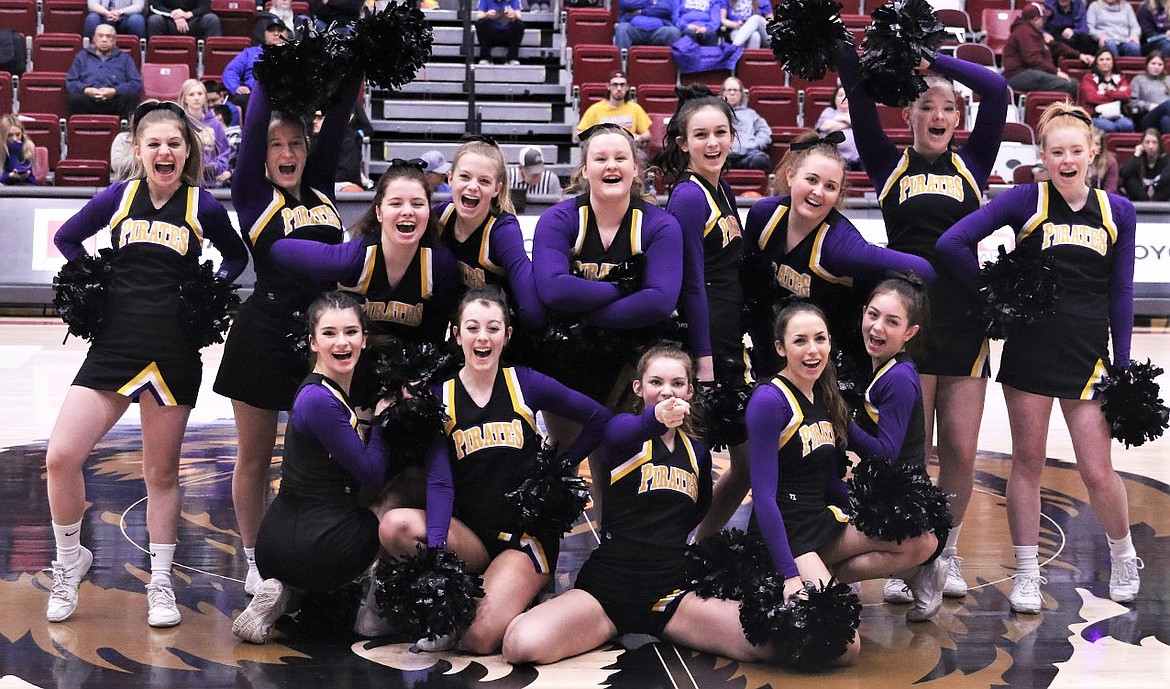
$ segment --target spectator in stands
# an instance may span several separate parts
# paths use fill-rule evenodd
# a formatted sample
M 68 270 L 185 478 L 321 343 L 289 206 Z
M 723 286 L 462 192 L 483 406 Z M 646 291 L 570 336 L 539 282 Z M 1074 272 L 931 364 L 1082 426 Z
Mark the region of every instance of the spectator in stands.
M 297 38 L 297 24 L 311 19 L 306 15 L 296 15 L 292 8 L 292 0 L 269 0 L 265 8 L 258 11 L 252 37 L 253 45 L 264 45 L 265 33 L 270 23 L 274 20 L 278 20 L 288 27 L 291 41 Z
M 1096 153 L 1088 168 L 1086 182 L 1091 188 L 1099 188 L 1110 193 L 1119 193 L 1120 178 L 1118 161 L 1113 152 L 1106 147 L 1104 133 L 1099 130 L 1095 130 L 1093 136 L 1093 147 Z M 1035 176 L 1035 181 L 1044 181 L 1039 176 Z
M 451 166 L 439 150 L 429 150 L 422 154 L 421 159 L 426 163 L 425 176 L 433 194 L 442 193 L 450 194 L 451 190 L 448 178 Z
M 521 148 L 518 165 L 508 169 L 508 184 L 513 193 L 517 190 L 525 190 L 526 198 L 534 195 L 547 195 L 560 196 L 562 192 L 561 182 L 557 175 L 546 169 L 541 148 L 534 146 Z
M 650 45 L 669 46 L 681 37 L 681 33 L 673 22 L 676 0 L 618 0 L 619 18 L 614 28 L 614 42 L 620 49 L 627 50 L 633 45 Z
M 1056 66 L 1060 57 L 1076 57 L 1087 65 L 1091 64 L 1092 56 L 1081 53 L 1063 43 L 1055 41 L 1046 44 L 1042 30 L 1044 10 L 1040 3 L 1032 2 L 1025 6 L 1020 17 L 1016 19 L 1011 28 L 1011 32 L 1003 50 L 1003 74 L 1014 91 L 1062 91 L 1075 98 L 1078 84 Z
M 6 27 L 0 27 L 0 71 L 8 72 L 13 75 L 20 76 L 26 71 L 27 63 L 27 49 L 24 36 L 14 29 Z
M 317 29 L 322 30 L 326 29 L 331 23 L 336 22 L 340 25 L 344 26 L 354 23 L 360 16 L 361 11 L 365 4 L 365 0 L 309 0 L 310 12 L 315 20 Z
M 772 165 L 767 150 L 772 141 L 771 129 L 767 121 L 747 105 L 746 92 L 742 82 L 734 77 L 729 77 L 722 83 L 722 97 L 731 107 L 735 115 L 733 124 L 735 136 L 732 141 L 727 161 L 730 168 L 737 169 L 756 169 L 767 173 L 771 171 Z
M 1131 201 L 1170 201 L 1170 158 L 1166 154 L 1161 137 L 1161 132 L 1155 128 L 1148 128 L 1143 134 L 1142 141 L 1135 147 L 1135 155 L 1121 168 L 1120 175 L 1123 192 Z
M 1100 130 L 1106 132 L 1130 132 L 1134 129 L 1132 120 L 1126 116 L 1123 109 L 1130 99 L 1130 88 L 1127 80 L 1119 73 L 1114 70 L 1114 55 L 1108 48 L 1101 48 L 1095 57 L 1091 71 L 1082 78 L 1080 86 L 1081 103 L 1093 114 L 1093 123 Z
M 676 6 L 674 24 L 683 36 L 689 36 L 697 43 L 702 46 L 713 46 L 719 43 L 718 31 L 721 25 L 721 8 L 724 0 L 681 0 Z
M 229 148 L 229 165 L 231 169 L 235 168 L 238 151 L 242 135 L 241 126 L 231 124 L 232 112 L 228 105 L 221 103 L 210 107 L 221 127 L 223 127 Z
M 230 94 L 220 81 L 213 79 L 205 79 L 203 82 L 207 95 L 208 106 L 212 108 L 223 105 L 229 109 L 230 117 L 225 126 L 241 127 L 240 111 L 239 107 L 230 100 Z
M 230 182 L 231 173 L 230 162 L 230 146 L 227 140 L 225 131 L 206 102 L 206 91 L 202 83 L 196 79 L 188 79 L 181 85 L 178 102 L 195 126 L 195 132 L 202 146 L 201 153 L 202 171 L 201 186 L 209 188 L 227 186 Z
M 638 146 L 643 146 L 649 141 L 651 122 L 649 117 L 641 106 L 631 101 L 627 75 L 619 70 L 611 73 L 607 85 L 607 97 L 590 106 L 581 117 L 576 130 L 577 135 L 594 125 L 604 122 L 611 122 L 622 126 L 632 133 Z
M 1167 6 L 1160 0 L 1144 0 L 1136 11 L 1136 16 L 1141 32 L 1143 54 L 1156 50 L 1162 51 L 1170 35 L 1170 14 L 1167 10 Z
M 1045 0 L 1047 15 L 1044 20 L 1043 29 L 1046 41 L 1055 40 L 1066 44 L 1079 52 L 1093 54 L 1099 45 L 1090 33 L 1086 20 L 1087 12 L 1086 3 L 1082 0 Z
M 255 84 L 254 64 L 263 52 L 263 44 L 246 48 L 233 58 L 224 69 L 223 84 L 230 94 L 230 100 L 242 109 L 246 107 L 251 91 Z M 264 32 L 264 45 L 285 42 L 291 34 L 286 25 L 278 19 L 271 19 Z
M 770 37 L 767 30 L 767 22 L 773 17 L 773 9 L 769 0 L 725 0 L 720 7 L 721 27 L 728 32 L 728 39 L 733 45 L 751 48 L 770 47 Z
M 129 119 L 140 98 L 142 90 L 142 77 L 131 57 L 117 48 L 115 41 L 116 31 L 112 26 L 103 23 L 95 29 L 93 38 L 89 46 L 77 54 L 66 77 L 67 104 L 68 114 L 110 114 Z
M 146 38 L 146 19 L 143 13 L 145 6 L 145 0 L 88 0 L 88 12 L 84 25 L 84 37 L 92 39 L 96 28 L 101 24 L 108 24 L 112 26 L 119 32 L 125 34 L 133 34 L 141 38 Z
M 1096 0 L 1088 6 L 1086 19 L 1091 34 L 1097 41 L 1099 47 L 1106 48 L 1114 55 L 1136 56 L 1141 54 L 1140 41 L 1141 31 L 1134 12 L 1128 1 L 1116 0 Z
M 211 0 L 150 0 L 150 15 L 147 21 L 147 32 L 150 37 L 161 35 L 190 35 L 198 39 L 222 35 L 220 20 L 218 16 L 211 11 Z
M 834 94 L 833 105 L 825 108 L 818 117 L 814 127 L 818 134 L 823 137 L 835 131 L 842 131 L 845 137 L 845 141 L 837 145 L 838 150 L 846 161 L 850 170 L 862 170 L 862 165 L 854 137 L 847 94 L 843 87 L 838 86 Z
M 521 17 L 521 7 L 520 0 L 479 0 L 475 16 L 475 27 L 480 50 L 480 64 L 492 64 L 491 49 L 497 46 L 507 47 L 506 61 L 508 65 L 519 65 L 519 51 L 525 28 L 525 24 Z
M 0 118 L 0 126 L 6 134 L 6 145 L 0 149 L 0 185 L 10 186 L 21 185 L 40 185 L 32 169 L 35 158 L 35 146 L 18 116 L 10 114 Z
M 1130 84 L 1131 92 L 1129 103 L 1130 114 L 1139 119 L 1139 127 L 1144 130 L 1155 126 L 1165 134 L 1170 132 L 1170 80 L 1165 71 L 1165 61 L 1161 52 L 1156 50 L 1147 55 L 1144 72 L 1134 77 Z
M 368 132 L 372 130 L 372 126 L 365 113 L 364 106 L 359 102 L 354 105 L 344 134 L 339 145 L 338 162 L 334 177 L 335 193 L 372 190 L 375 184 L 365 175 L 365 157 L 363 153 L 363 144 Z M 324 113 L 319 111 L 314 115 L 312 131 L 310 137 L 311 147 L 316 145 L 317 138 L 324 123 Z

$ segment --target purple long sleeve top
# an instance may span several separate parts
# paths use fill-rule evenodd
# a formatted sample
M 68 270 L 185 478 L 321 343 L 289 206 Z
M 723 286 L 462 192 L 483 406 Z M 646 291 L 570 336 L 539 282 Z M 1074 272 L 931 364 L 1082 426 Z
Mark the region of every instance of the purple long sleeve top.
M 290 421 L 297 430 L 317 439 L 337 463 L 357 479 L 363 486 L 378 487 L 385 481 L 386 463 L 382 427 L 374 423 L 368 444 L 364 443 L 360 435 L 350 422 L 353 411 L 325 386 L 319 385 L 305 385 L 297 396 L 292 409 Z
M 850 423 L 848 429 L 848 447 L 862 457 L 874 457 L 893 462 L 899 458 L 916 403 L 922 396 L 920 379 L 912 364 L 895 364 L 871 386 L 867 394 L 866 404 L 875 406 L 878 417 L 877 436 L 870 435 L 855 422 Z M 858 410 L 863 415 L 865 410 Z

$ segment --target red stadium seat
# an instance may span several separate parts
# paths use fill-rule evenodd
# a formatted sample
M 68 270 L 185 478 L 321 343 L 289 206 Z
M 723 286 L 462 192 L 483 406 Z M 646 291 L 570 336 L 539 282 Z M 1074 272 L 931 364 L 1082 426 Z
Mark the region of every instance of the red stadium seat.
M 1012 23 L 1022 14 L 1022 10 L 998 9 L 984 9 L 982 13 L 982 26 L 986 34 L 984 41 L 989 48 L 997 55 L 1001 55 L 1010 35 Z
M 609 10 L 602 8 L 568 8 L 567 12 L 566 33 L 566 44 L 571 47 L 583 44 L 607 44 L 613 42 L 614 32 Z
M 864 14 L 866 13 L 862 0 L 841 0 L 842 5 L 841 14 Z M 879 0 L 867 0 L 871 7 L 868 9 L 872 9 L 882 4 Z
M 771 50 L 765 49 L 745 49 L 736 67 L 736 77 L 748 88 L 755 86 L 785 86 L 785 75 Z
M 663 140 L 665 136 L 667 128 L 667 124 L 673 113 L 669 114 L 657 113 L 648 113 L 651 120 L 650 139 L 647 146 L 647 157 L 652 160 L 656 156 L 663 150 Z
M 1034 91 L 1025 93 L 1024 122 L 1030 126 L 1034 131 L 1038 129 L 1039 118 L 1044 109 L 1053 102 L 1071 100 L 1069 94 L 1062 92 Z
M 66 72 L 50 72 L 30 71 L 21 76 L 19 83 L 19 110 L 44 113 L 54 113 L 56 117 L 62 117 L 66 112 Z
M 47 180 L 50 169 L 49 164 L 49 153 L 47 147 L 39 145 L 35 147 L 34 159 L 32 167 L 32 171 L 35 177 L 43 183 Z
M 141 39 L 135 35 L 131 34 L 118 34 L 116 37 L 116 46 L 121 50 L 129 54 L 129 55 L 140 72 L 143 61 Z
M 162 100 L 177 100 L 183 82 L 192 76 L 186 64 L 159 64 L 148 62 L 143 65 L 142 71 L 144 98 L 152 98 Z
M 647 84 L 637 89 L 638 104 L 649 114 L 656 113 L 671 116 L 676 111 L 678 104 L 678 98 L 674 86 L 669 84 Z
M 828 71 L 821 79 L 814 81 L 805 80 L 792 74 L 788 74 L 788 86 L 798 90 L 805 90 L 812 87 L 836 87 L 838 84 L 838 79 L 836 73 L 832 71 Z
M 55 168 L 61 157 L 61 124 L 58 115 L 51 113 L 40 113 L 22 110 L 20 114 L 27 133 L 38 147 L 44 146 L 47 150 L 48 166 L 50 170 Z
M 813 128 L 821 114 L 826 108 L 834 106 L 834 101 L 837 88 L 833 87 L 818 86 L 806 88 L 804 92 L 803 111 L 804 123 L 807 128 Z
M 185 64 L 188 68 L 188 73 L 192 75 L 196 74 L 198 62 L 197 42 L 193 36 L 175 36 L 159 35 L 148 38 L 145 63 L 164 64 Z
M 0 0 L 0 26 L 13 29 L 27 37 L 36 34 L 37 26 L 37 5 L 36 0 Z
M 33 42 L 33 49 L 32 64 L 34 70 L 45 71 L 68 72 L 75 58 L 82 48 L 82 37 L 78 34 L 67 34 L 45 33 L 34 37 Z
M 1013 122 L 1005 122 L 1002 138 L 1003 142 L 1013 142 L 1033 145 L 1036 143 L 1034 131 L 1031 126 L 1023 123 Z
M 731 187 L 736 196 L 742 196 L 749 193 L 764 197 L 768 192 L 768 177 L 764 172 L 754 169 L 731 169 L 725 173 L 724 178 Z
M 608 97 L 608 83 L 588 83 L 582 84 L 578 87 L 578 112 L 579 116 L 583 115 L 585 111 L 595 103 Z
M 854 44 L 856 48 L 860 49 L 864 38 L 864 33 L 866 28 L 872 21 L 870 16 L 866 14 L 849 14 L 841 13 L 840 17 L 845 26 L 852 34 L 854 38 Z
M 774 137 L 789 140 L 801 130 L 798 120 L 799 104 L 796 90 L 790 87 L 774 86 L 758 86 L 749 90 L 748 96 L 749 104 L 770 126 Z
M 869 193 L 876 192 L 866 172 L 862 171 L 846 171 L 847 187 L 847 195 L 851 197 L 859 197 Z
M 253 0 L 212 0 L 212 10 L 220 19 L 224 36 L 233 37 L 244 37 L 250 40 L 256 23 L 257 6 Z
M 86 0 L 44 0 L 42 8 L 42 15 L 43 31 L 47 33 L 69 33 L 82 34 L 84 29 L 84 20 L 88 13 L 88 8 Z
M 1034 181 L 1033 165 L 1022 164 L 1013 168 L 1012 177 L 1013 175 L 1013 184 L 1026 184 Z
M 1012 5 L 1012 0 L 966 0 L 965 5 L 965 10 L 971 20 L 973 31 L 980 32 L 984 30 L 983 17 L 983 13 L 985 9 L 1004 10 L 1011 9 Z
M 679 76 L 680 84 L 687 85 L 698 83 L 708 86 L 715 94 L 720 94 L 723 81 L 732 75 L 729 70 L 709 70 L 707 71 L 697 72 Z
M 774 172 L 778 168 L 783 158 L 787 153 L 789 149 L 789 143 L 773 142 L 768 149 L 769 156 L 772 162 L 773 170 Z
M 63 187 L 104 187 L 109 185 L 110 179 L 110 164 L 104 160 L 67 159 L 60 161 L 55 170 L 55 185 Z
M 227 65 L 243 50 L 252 45 L 249 38 L 238 36 L 221 36 L 217 37 L 210 37 L 205 40 L 203 51 L 203 79 L 213 78 L 220 79 Z
M 120 118 L 114 115 L 73 115 L 68 118 L 66 126 L 66 159 L 109 159 L 112 142 L 121 131 Z
M 954 56 L 956 58 L 993 69 L 997 68 L 995 53 L 986 45 L 979 43 L 964 43 L 956 46 Z
M 1106 149 L 1114 153 L 1117 159 L 1119 166 L 1124 164 L 1134 157 L 1134 148 L 1140 144 L 1144 134 L 1137 132 L 1126 132 L 1124 133 L 1110 133 L 1105 135 L 1105 145 Z
M 614 45 L 581 44 L 572 48 L 572 84 L 577 85 L 585 83 L 608 82 L 610 75 L 613 71 L 621 69 L 621 61 L 619 49 Z
M 673 86 L 676 82 L 677 72 L 670 48 L 666 46 L 658 46 L 636 45 L 629 49 L 627 59 L 627 72 L 629 81 L 632 86 L 639 87 L 645 84 L 661 84 Z
M 14 112 L 14 89 L 12 75 L 8 72 L 4 71 L 0 71 L 0 113 L 10 113 Z

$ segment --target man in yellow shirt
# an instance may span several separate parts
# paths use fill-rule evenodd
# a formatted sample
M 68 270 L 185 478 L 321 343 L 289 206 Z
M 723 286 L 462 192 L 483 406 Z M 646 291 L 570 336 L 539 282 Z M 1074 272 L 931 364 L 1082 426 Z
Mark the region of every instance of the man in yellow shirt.
M 642 107 L 635 102 L 629 101 L 629 86 L 626 74 L 621 71 L 614 71 L 610 76 L 607 85 L 607 98 L 591 105 L 582 116 L 575 131 L 579 134 L 592 126 L 602 123 L 613 123 L 621 125 L 631 132 L 639 145 L 644 146 L 650 139 L 651 120 Z

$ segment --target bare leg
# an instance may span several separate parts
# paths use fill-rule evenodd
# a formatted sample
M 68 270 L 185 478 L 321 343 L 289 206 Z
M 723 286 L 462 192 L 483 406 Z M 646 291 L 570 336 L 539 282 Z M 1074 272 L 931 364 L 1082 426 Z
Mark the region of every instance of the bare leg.
M 1012 467 L 1007 486 L 1007 508 L 1009 525 L 1013 546 L 1033 546 L 1038 544 L 1041 505 L 1040 494 L 1040 480 L 1046 457 L 1046 445 L 1049 419 L 1051 415 L 1052 398 L 1029 393 L 1004 385 L 1003 390 L 1007 408 L 1012 441 Z
M 148 498 L 147 505 L 147 528 L 151 542 L 170 544 L 177 542 L 177 529 L 181 506 L 181 496 L 179 484 L 179 468 L 181 448 L 187 421 L 191 410 L 191 406 L 159 406 L 152 397 L 144 394 L 140 398 L 143 440 L 143 469 Z
M 930 557 L 937 545 L 937 539 L 930 533 L 899 543 L 874 539 L 864 535 L 850 524 L 836 540 L 817 551 L 824 562 L 832 571 L 838 580 L 847 583 L 886 576 L 905 571 L 920 564 Z
M 1108 536 L 1114 539 L 1123 539 L 1129 532 L 1130 526 L 1127 493 L 1123 482 L 1113 467 L 1111 460 L 1111 441 L 1108 427 L 1098 400 L 1065 400 L 1061 399 L 1060 403 L 1073 444 L 1078 470 L 1089 494 L 1091 503 Z
M 503 641 L 503 656 L 505 661 L 512 664 L 546 664 L 583 653 L 598 647 L 617 634 L 617 630 L 597 600 L 582 590 L 572 589 L 557 597 L 547 601 L 516 617 L 507 627 Z
M 130 402 L 128 398 L 113 392 L 96 390 L 72 385 L 67 393 L 50 436 L 46 454 L 47 486 L 51 516 L 54 523 L 61 525 L 74 524 L 81 521 L 85 508 L 85 488 L 82 467 L 89 454 L 100 440 L 126 411 Z
M 967 377 L 939 376 L 937 385 L 936 410 L 938 421 L 938 453 L 939 463 L 938 486 L 948 496 L 950 510 L 954 523 L 962 524 L 973 487 L 974 466 L 988 379 Z
M 925 457 L 928 462 L 934 450 L 934 426 L 936 406 L 936 397 L 938 381 L 938 376 L 925 374 L 921 374 L 920 379 L 922 390 L 925 427 Z
M 672 618 L 663 631 L 663 638 L 694 649 L 708 652 L 745 662 L 756 662 L 770 659 L 775 655 L 771 645 L 755 646 L 748 641 L 741 626 L 738 601 L 699 598 L 695 593 L 689 592 L 684 596 Z
M 750 487 L 750 468 L 748 443 L 742 444 L 729 448 L 730 462 L 726 471 L 720 476 L 713 489 L 711 506 L 698 528 L 695 540 L 701 540 L 720 531 L 728 522 L 742 503 Z
M 273 456 L 278 424 L 278 412 L 255 407 L 234 399 L 232 403 L 237 433 L 237 460 L 233 471 L 232 488 L 233 504 L 241 538 L 245 548 L 254 548 L 266 505 L 268 475 Z
M 506 550 L 495 558 L 484 573 L 484 597 L 480 600 L 475 620 L 462 634 L 461 643 L 469 652 L 481 655 L 496 653 L 500 650 L 507 627 L 516 617 L 522 613 L 551 578 L 551 574 L 537 572 L 527 554 L 517 550 Z
M 419 545 L 427 546 L 426 512 L 422 509 L 408 508 L 400 508 L 386 512 L 379 523 L 379 538 L 383 549 L 392 557 L 400 558 L 414 555 Z M 459 555 L 472 573 L 482 573 L 489 565 L 488 553 L 475 534 L 457 519 L 452 519 L 447 536 L 447 547 Z

